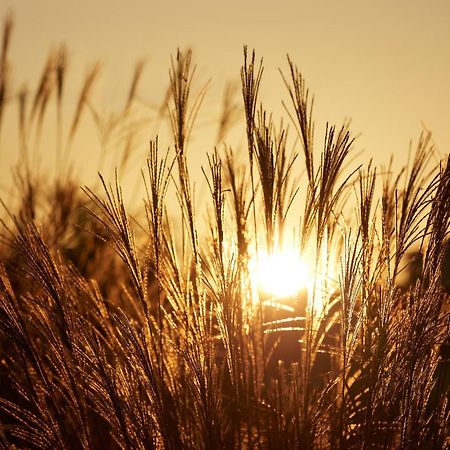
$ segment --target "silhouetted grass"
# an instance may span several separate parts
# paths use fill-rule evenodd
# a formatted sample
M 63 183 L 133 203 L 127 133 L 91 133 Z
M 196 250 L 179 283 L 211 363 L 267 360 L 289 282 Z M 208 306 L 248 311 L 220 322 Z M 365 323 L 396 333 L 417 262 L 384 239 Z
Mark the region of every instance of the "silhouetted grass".
M 65 140 L 61 130 L 67 62 L 65 49 L 50 54 L 29 112 L 26 107 L 27 91 L 17 90 L 6 76 L 11 22 L 6 20 L 0 68 L 0 125 L 11 99 L 18 99 L 21 160 L 15 176 L 15 201 L 4 205 L 0 274 L 0 441 L 3 448 L 165 448 L 170 449 L 269 448 L 273 449 L 312 448 L 446 448 L 449 444 L 449 301 L 442 275 L 450 223 L 450 158 L 433 165 L 430 134 L 422 133 L 410 165 L 395 175 L 390 167 L 382 172 L 371 163 L 354 169 L 349 161 L 354 142 L 347 123 L 340 127 L 327 125 L 322 148 L 316 148 L 311 96 L 299 71 L 290 58 L 283 79 L 292 104 L 284 105 L 298 137 L 292 144 L 285 122 L 275 127 L 273 117 L 257 100 L 264 67 L 245 49 L 241 74 L 248 161 L 240 165 L 235 151 L 225 145 L 227 133 L 238 111 L 227 91 L 216 137 L 221 146 L 210 150 L 204 170 L 209 194 L 210 226 L 199 226 L 189 164 L 189 136 L 206 91 L 192 95 L 193 68 L 191 51 L 178 51 L 169 69 L 170 89 L 164 101 L 172 129 L 172 144 L 162 151 L 158 138 L 152 139 L 141 179 L 146 193 L 141 213 L 129 214 L 117 173 L 111 184 L 101 175 L 99 186 L 79 189 L 66 164 L 82 115 L 88 112 L 107 140 L 110 130 L 125 130 L 125 154 L 117 164 L 124 171 L 136 135 L 130 124 L 144 63 L 136 65 L 125 107 L 110 128 L 105 128 L 89 97 L 100 68 L 96 65 L 87 73 Z M 252 263 L 259 251 L 278 252 L 286 242 L 289 215 L 302 225 L 295 250 L 308 257 L 312 285 L 288 299 L 268 299 L 255 285 Z M 57 103 L 58 152 L 61 175 L 52 180 L 39 175 L 30 163 L 29 146 L 39 139 L 47 106 L 54 96 Z M 172 187 L 177 192 L 180 224 L 169 221 L 168 192 Z M 407 257 L 415 252 L 416 275 L 400 284 Z

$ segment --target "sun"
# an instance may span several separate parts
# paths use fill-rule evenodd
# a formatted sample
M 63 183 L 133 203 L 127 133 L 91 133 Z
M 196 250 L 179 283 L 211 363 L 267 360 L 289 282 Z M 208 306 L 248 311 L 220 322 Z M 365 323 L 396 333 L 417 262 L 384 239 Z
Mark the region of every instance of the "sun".
M 270 253 L 266 252 L 261 252 L 253 258 L 251 270 L 257 289 L 267 295 L 278 298 L 284 298 L 292 296 L 296 294 L 303 289 L 307 288 L 310 282 L 310 274 L 305 260 L 301 257 L 300 253 L 292 248 L 289 248 Z

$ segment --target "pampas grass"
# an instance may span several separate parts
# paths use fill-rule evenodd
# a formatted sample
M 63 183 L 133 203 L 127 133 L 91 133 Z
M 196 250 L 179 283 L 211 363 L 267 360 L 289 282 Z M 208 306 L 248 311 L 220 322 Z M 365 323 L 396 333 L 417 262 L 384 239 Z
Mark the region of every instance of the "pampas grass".
M 142 175 L 145 196 L 140 212 L 127 207 L 117 169 L 111 181 L 103 174 L 98 185 L 81 188 L 69 171 L 52 181 L 35 172 L 25 149 L 40 135 L 49 98 L 56 92 L 58 147 L 61 167 L 67 159 L 83 114 L 100 126 L 102 121 L 90 99 L 100 68 L 94 65 L 86 75 L 73 117 L 63 137 L 62 115 L 68 60 L 65 48 L 50 53 L 36 93 L 18 90 L 22 164 L 15 175 L 16 202 L 3 204 L 0 279 L 0 442 L 3 448 L 243 449 L 446 448 L 449 444 L 449 302 L 441 274 L 448 247 L 450 223 L 450 159 L 435 160 L 429 133 L 422 133 L 409 166 L 399 171 L 375 168 L 372 163 L 353 168 L 351 158 L 355 144 L 348 125 L 326 125 L 322 146 L 315 132 L 312 97 L 300 72 L 290 58 L 282 76 L 290 103 L 284 103 L 289 121 L 277 126 L 272 114 L 260 104 L 258 96 L 263 77 L 263 62 L 245 48 L 241 73 L 244 117 L 227 90 L 218 127 L 217 148 L 209 150 L 203 173 L 209 193 L 200 211 L 209 210 L 209 227 L 201 226 L 189 166 L 194 150 L 189 138 L 206 91 L 193 92 L 194 67 L 192 51 L 177 51 L 169 70 L 170 90 L 164 101 L 173 134 L 164 147 L 161 138 L 152 139 Z M 290 299 L 267 299 L 255 284 L 252 264 L 261 250 L 276 254 L 288 241 L 290 216 L 301 226 L 294 250 L 308 256 L 312 285 Z M 125 154 L 117 164 L 124 171 L 137 134 L 129 127 L 144 64 L 136 64 L 124 109 L 114 123 L 126 138 Z M 7 74 L 11 21 L 5 21 L 0 71 L 0 122 L 9 109 L 4 93 L 15 90 Z M 244 125 L 248 158 L 244 164 L 226 143 L 227 133 L 238 116 Z M 401 283 L 410 253 L 415 252 L 416 275 Z M 171 190 L 177 194 L 180 222 L 172 222 L 173 203 L 168 200 Z M 27 97 L 32 99 L 30 113 L 26 110 Z

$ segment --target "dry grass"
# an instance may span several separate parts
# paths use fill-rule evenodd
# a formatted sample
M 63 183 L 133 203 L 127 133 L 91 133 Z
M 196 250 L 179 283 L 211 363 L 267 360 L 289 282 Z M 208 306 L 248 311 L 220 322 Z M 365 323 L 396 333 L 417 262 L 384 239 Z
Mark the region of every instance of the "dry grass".
M 5 206 L 0 256 L 0 442 L 3 448 L 120 448 L 215 449 L 224 448 L 319 449 L 352 448 L 446 448 L 449 444 L 449 301 L 441 270 L 448 246 L 450 223 L 450 158 L 433 165 L 430 135 L 422 134 L 410 166 L 395 175 L 390 168 L 382 173 L 371 164 L 347 170 L 354 143 L 348 126 L 326 126 L 323 148 L 316 148 L 311 96 L 298 69 L 290 59 L 283 79 L 292 104 L 284 105 L 298 136 L 292 146 L 286 124 L 275 126 L 272 116 L 257 100 L 264 67 L 245 49 L 241 75 L 248 162 L 240 166 L 234 152 L 223 143 L 239 109 L 231 101 L 231 91 L 225 94 L 217 140 L 224 146 L 211 151 L 204 173 L 209 190 L 210 227 L 199 228 L 188 162 L 189 137 L 206 91 L 192 95 L 192 81 L 195 74 L 191 51 L 178 51 L 169 71 L 170 91 L 165 100 L 172 129 L 172 146 L 162 152 L 157 138 L 152 141 L 143 174 L 145 221 L 127 211 L 117 174 L 111 185 L 101 175 L 99 187 L 79 189 L 67 170 L 53 182 L 34 173 L 25 151 L 16 178 L 17 203 Z M 39 136 L 48 102 L 54 95 L 58 106 L 57 129 L 62 168 L 85 110 L 99 127 L 103 124 L 89 98 L 100 69 L 95 65 L 87 74 L 65 141 L 62 135 L 62 110 L 67 59 L 65 49 L 51 53 L 28 113 L 25 90 L 14 91 L 7 74 L 11 20 L 6 20 L 0 68 L 0 121 L 15 97 L 19 104 L 22 151 Z M 250 265 L 254 248 L 275 252 L 285 243 L 288 214 L 302 223 L 297 252 L 309 253 L 313 282 L 309 291 L 293 295 L 288 313 L 256 291 Z M 144 63 L 136 65 L 124 110 L 116 116 L 113 129 L 124 130 L 127 144 L 122 169 L 132 149 L 133 128 L 128 128 Z M 168 219 L 167 194 L 172 186 L 177 191 L 182 222 L 177 229 Z M 410 252 L 416 252 L 416 274 L 405 284 L 398 283 Z M 305 181 L 300 178 L 299 160 L 304 164 Z

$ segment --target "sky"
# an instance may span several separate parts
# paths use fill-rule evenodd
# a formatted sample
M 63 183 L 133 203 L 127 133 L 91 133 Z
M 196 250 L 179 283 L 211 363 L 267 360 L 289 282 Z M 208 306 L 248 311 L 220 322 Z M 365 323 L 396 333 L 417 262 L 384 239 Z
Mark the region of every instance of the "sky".
M 239 80 L 243 44 L 256 49 L 257 55 L 264 58 L 265 68 L 261 100 L 277 113 L 281 111 L 281 100 L 288 99 L 278 69 L 287 70 L 286 55 L 290 55 L 299 67 L 315 97 L 316 129 L 320 131 L 327 121 L 338 124 L 351 117 L 353 132 L 358 136 L 356 147 L 364 152 L 365 159 L 373 158 L 378 164 L 387 162 L 391 154 L 403 162 L 406 158 L 410 141 L 416 142 L 423 127 L 432 131 L 435 144 L 442 155 L 448 154 L 450 146 L 450 1 L 388 0 L 371 1 L 347 0 L 338 1 L 192 0 L 188 1 L 118 0 L 1 0 L 0 18 L 10 11 L 14 14 L 15 26 L 11 48 L 12 77 L 15 87 L 25 83 L 35 87 L 49 49 L 63 43 L 68 45 L 70 57 L 70 75 L 73 104 L 88 66 L 99 59 L 102 64 L 102 81 L 98 89 L 96 101 L 105 112 L 124 101 L 135 62 L 142 57 L 148 61 L 139 94 L 150 103 L 161 101 L 167 82 L 170 57 L 178 48 L 192 47 L 197 65 L 198 86 L 211 79 L 199 122 L 200 130 L 216 118 L 222 90 L 227 80 Z M 15 152 L 6 132 L 0 151 L 3 169 L 14 161 Z M 86 159 L 95 143 L 84 135 L 80 140 L 81 167 L 92 162 Z M 211 150 L 205 140 L 203 153 Z

